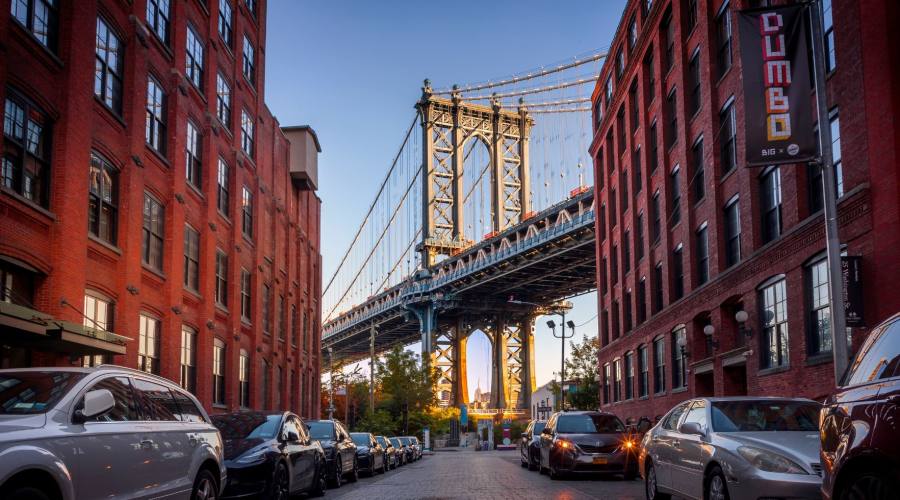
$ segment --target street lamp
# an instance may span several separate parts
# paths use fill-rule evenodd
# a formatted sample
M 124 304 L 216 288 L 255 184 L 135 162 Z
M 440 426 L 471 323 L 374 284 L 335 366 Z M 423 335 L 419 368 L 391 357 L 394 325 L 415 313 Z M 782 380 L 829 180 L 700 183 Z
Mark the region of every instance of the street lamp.
M 330 394 L 329 409 L 328 407 L 329 420 L 333 420 L 333 416 L 335 408 L 334 405 L 334 382 L 333 359 L 333 349 L 328 346 L 327 350 L 329 357 L 329 376 Z
M 565 406 L 565 393 L 564 389 L 565 373 L 565 340 L 573 337 L 575 333 L 575 327 L 574 322 L 570 320 L 566 323 L 565 316 L 565 310 L 559 313 L 562 318 L 561 331 L 560 335 L 556 335 L 556 323 L 552 320 L 548 320 L 546 324 L 552 331 L 553 337 L 561 339 L 561 361 L 560 384 L 560 396 L 561 398 L 560 405 L 561 412 Z M 566 335 L 565 326 L 569 326 L 571 330 L 571 335 Z
M 708 350 L 710 352 L 719 348 L 719 342 L 713 338 L 715 331 L 715 327 L 711 324 L 707 324 L 703 329 L 704 334 L 707 342 Z
M 746 337 L 747 341 L 751 338 L 753 334 L 752 328 L 745 326 L 749 318 L 749 314 L 743 309 L 736 312 L 734 317 L 738 325 L 738 332 Z

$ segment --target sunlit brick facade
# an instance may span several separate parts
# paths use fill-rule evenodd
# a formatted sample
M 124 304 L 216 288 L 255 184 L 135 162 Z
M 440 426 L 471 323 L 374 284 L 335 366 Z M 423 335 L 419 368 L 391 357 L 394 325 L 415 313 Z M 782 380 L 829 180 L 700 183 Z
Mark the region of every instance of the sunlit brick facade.
M 590 150 L 594 158 L 597 220 L 598 303 L 601 345 L 599 367 L 603 408 L 625 417 L 658 416 L 682 400 L 698 395 L 792 395 L 821 398 L 835 383 L 827 325 L 827 277 L 820 173 L 808 165 L 783 165 L 777 168 L 749 168 L 744 165 L 744 126 L 740 52 L 736 11 L 768 3 L 748 0 L 633 0 L 628 2 L 593 95 L 594 139 Z M 829 53 L 828 99 L 840 173 L 840 236 L 848 255 L 862 256 L 865 325 L 871 327 L 900 309 L 896 284 L 900 278 L 900 199 L 897 187 L 900 105 L 898 4 L 890 0 L 835 0 L 825 3 Z M 857 347 L 868 329 L 853 328 L 853 347 Z M 737 311 L 745 311 L 749 319 L 742 325 L 735 320 Z M 714 328 L 711 338 L 703 333 L 707 324 Z
M 3 367 L 115 363 L 158 373 L 191 388 L 210 411 L 245 408 L 285 408 L 306 416 L 319 415 L 321 257 L 319 246 L 320 201 L 316 195 L 316 166 L 293 162 L 292 147 L 319 147 L 315 133 L 308 127 L 281 128 L 264 103 L 266 2 L 248 0 L 16 1 L 0 8 L 0 101 L 4 102 L 3 186 L 0 190 L 0 262 L 3 280 L 0 361 Z

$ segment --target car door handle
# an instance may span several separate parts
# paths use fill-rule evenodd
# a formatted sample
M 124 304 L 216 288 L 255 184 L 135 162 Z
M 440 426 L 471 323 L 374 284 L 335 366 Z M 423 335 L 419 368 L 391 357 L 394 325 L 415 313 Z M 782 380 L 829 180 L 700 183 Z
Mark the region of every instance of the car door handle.
M 677 439 L 673 439 L 672 441 L 673 447 L 679 447 L 680 443 L 681 442 Z
M 143 439 L 145 440 L 141 440 L 140 444 L 141 448 L 146 449 L 153 449 L 154 445 L 155 444 L 153 440 L 149 439 Z
M 900 405 L 900 394 L 894 394 L 892 395 L 887 397 L 886 400 L 887 403 L 895 405 Z

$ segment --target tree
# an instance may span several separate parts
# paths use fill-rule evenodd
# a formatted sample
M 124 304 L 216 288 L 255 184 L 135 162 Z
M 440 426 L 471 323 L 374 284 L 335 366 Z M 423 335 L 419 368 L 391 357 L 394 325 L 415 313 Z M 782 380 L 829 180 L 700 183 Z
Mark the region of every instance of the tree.
M 386 354 L 377 363 L 376 382 L 380 395 L 380 400 L 377 406 L 386 409 L 392 416 L 401 417 L 412 411 L 428 409 L 436 405 L 435 387 L 437 380 L 437 372 L 431 369 L 429 365 L 420 366 L 418 362 L 418 356 L 397 346 Z
M 575 389 L 566 394 L 567 406 L 574 408 L 586 410 L 598 408 L 600 403 L 599 398 L 600 387 L 597 375 L 599 368 L 599 337 L 589 337 L 585 335 L 580 343 L 571 343 L 571 353 L 566 362 L 566 373 L 568 380 L 574 383 Z

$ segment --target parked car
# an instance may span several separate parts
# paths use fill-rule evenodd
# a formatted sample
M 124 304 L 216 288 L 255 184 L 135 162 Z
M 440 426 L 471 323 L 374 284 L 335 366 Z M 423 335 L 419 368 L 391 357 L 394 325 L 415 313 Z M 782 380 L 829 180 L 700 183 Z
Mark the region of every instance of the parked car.
M 311 439 L 318 441 L 323 449 L 326 458 L 328 483 L 330 487 L 339 488 L 345 478 L 350 482 L 357 482 L 359 472 L 356 446 L 351 439 L 344 425 L 339 420 L 310 420 L 306 422 L 309 433 Z
M 220 430 L 224 443 L 228 479 L 223 497 L 249 497 L 286 498 L 299 493 L 309 493 L 315 496 L 322 496 L 326 487 L 326 462 L 324 452 L 319 442 L 310 439 L 305 425 L 298 416 L 290 412 L 239 412 L 213 415 L 212 422 Z
M 414 460 L 418 460 L 422 458 L 423 452 L 423 448 L 420 442 L 417 437 L 413 436 L 405 436 L 413 450 Z
M 821 404 L 808 399 L 786 398 L 729 397 L 725 398 L 699 398 L 686 401 L 676 406 L 643 437 L 639 460 L 648 500 L 667 498 L 672 494 L 694 499 L 721 500 L 727 499 L 788 498 L 795 499 L 818 498 L 821 481 L 819 461 L 818 416 Z
M 65 500 L 119 497 L 218 497 L 225 484 L 226 474 L 221 436 L 196 398 L 168 380 L 132 369 L 111 365 L 104 365 L 94 368 L 40 368 L 0 370 L 0 497 L 7 500 L 57 498 Z
M 531 420 L 526 429 L 522 434 L 519 440 L 519 444 L 520 458 L 522 467 L 526 467 L 530 470 L 537 470 L 540 459 L 540 440 L 541 432 L 546 425 L 546 421 L 538 420 Z
M 539 472 L 548 472 L 553 479 L 559 479 L 564 473 L 594 473 L 621 474 L 628 480 L 633 480 L 637 474 L 636 443 L 629 438 L 624 425 L 619 418 L 610 413 L 594 411 L 567 411 L 553 414 L 542 431 L 540 437 Z
M 376 436 L 376 440 L 384 450 L 386 466 L 387 470 L 395 469 L 399 464 L 398 453 L 389 439 L 384 436 Z
M 398 465 L 404 465 L 408 462 L 407 457 L 407 449 L 405 444 L 400 438 L 396 437 L 392 437 L 388 439 L 394 447 L 397 457 Z
M 897 314 L 872 330 L 849 368 L 838 391 L 827 399 L 821 414 L 821 451 L 824 474 L 822 492 L 823 498 L 840 500 L 862 498 L 877 500 L 897 497 L 900 486 L 900 314 Z
M 365 433 L 357 432 L 355 433 L 350 433 L 351 438 L 357 447 L 357 458 L 358 464 L 361 469 L 366 471 L 369 476 L 373 476 L 377 472 L 386 473 L 386 465 L 385 452 L 372 433 Z

